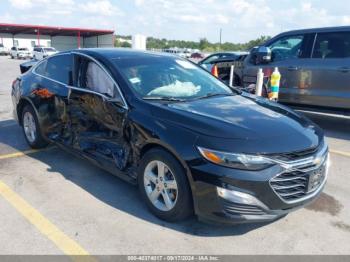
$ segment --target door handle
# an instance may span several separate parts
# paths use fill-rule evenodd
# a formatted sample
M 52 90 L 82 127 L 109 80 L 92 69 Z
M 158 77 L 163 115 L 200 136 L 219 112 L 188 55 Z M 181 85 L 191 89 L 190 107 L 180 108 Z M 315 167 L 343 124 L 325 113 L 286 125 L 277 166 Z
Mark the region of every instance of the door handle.
M 344 73 L 346 73 L 350 71 L 350 68 L 348 67 L 342 67 L 338 68 L 338 71 Z
M 298 68 L 294 66 L 290 66 L 289 68 L 288 66 L 288 71 L 297 71 L 298 69 Z

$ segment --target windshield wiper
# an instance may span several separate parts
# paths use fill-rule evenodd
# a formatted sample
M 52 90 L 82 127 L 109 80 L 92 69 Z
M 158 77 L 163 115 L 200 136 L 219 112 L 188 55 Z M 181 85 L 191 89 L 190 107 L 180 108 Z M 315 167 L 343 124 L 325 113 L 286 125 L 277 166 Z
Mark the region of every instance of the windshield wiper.
M 196 99 L 204 99 L 217 96 L 231 96 L 235 94 L 223 93 L 209 93 L 207 94 L 206 95 L 195 98 Z
M 174 97 L 160 96 L 146 96 L 142 98 L 145 100 L 155 100 L 170 101 L 174 101 L 181 102 L 186 101 L 186 100 Z

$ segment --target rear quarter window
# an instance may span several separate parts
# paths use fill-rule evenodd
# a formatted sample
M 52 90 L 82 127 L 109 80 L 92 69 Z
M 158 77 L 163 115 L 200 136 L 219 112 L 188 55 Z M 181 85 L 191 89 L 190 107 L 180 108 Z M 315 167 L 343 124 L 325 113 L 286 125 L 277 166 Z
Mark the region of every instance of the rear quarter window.
M 64 84 L 71 84 L 71 80 L 72 70 L 73 65 L 72 56 L 69 54 L 62 54 L 64 55 L 60 55 L 52 57 L 47 60 L 46 71 L 46 76 L 52 79 L 60 82 Z

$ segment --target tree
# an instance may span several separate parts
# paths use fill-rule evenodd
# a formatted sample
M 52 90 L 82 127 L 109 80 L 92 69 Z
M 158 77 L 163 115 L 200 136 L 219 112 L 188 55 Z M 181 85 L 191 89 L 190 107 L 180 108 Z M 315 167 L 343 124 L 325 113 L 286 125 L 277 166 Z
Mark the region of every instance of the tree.
M 205 38 L 201 38 L 199 42 L 199 49 L 202 50 L 206 49 L 207 48 L 211 45 L 207 39 Z
M 253 47 L 260 45 L 271 38 L 268 36 L 261 36 L 258 38 L 245 43 L 234 43 L 226 42 L 221 44 L 217 43 L 210 43 L 206 38 L 202 38 L 198 41 L 170 40 L 164 38 L 160 39 L 152 37 L 148 37 L 147 40 L 146 47 L 149 49 L 155 49 L 159 50 L 177 47 L 182 48 L 199 49 L 206 52 L 229 51 L 240 51 L 249 50 Z M 118 41 L 118 39 L 129 40 L 131 39 L 131 36 L 117 36 L 115 44 L 116 47 L 131 47 L 130 43 L 123 41 Z

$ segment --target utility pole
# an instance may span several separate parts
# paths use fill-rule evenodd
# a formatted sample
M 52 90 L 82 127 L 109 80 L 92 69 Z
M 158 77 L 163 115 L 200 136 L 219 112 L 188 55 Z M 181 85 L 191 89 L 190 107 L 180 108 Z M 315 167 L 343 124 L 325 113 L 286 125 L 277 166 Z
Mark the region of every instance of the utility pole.
M 220 47 L 221 49 L 222 39 L 222 28 L 220 28 L 220 32 L 219 41 Z

